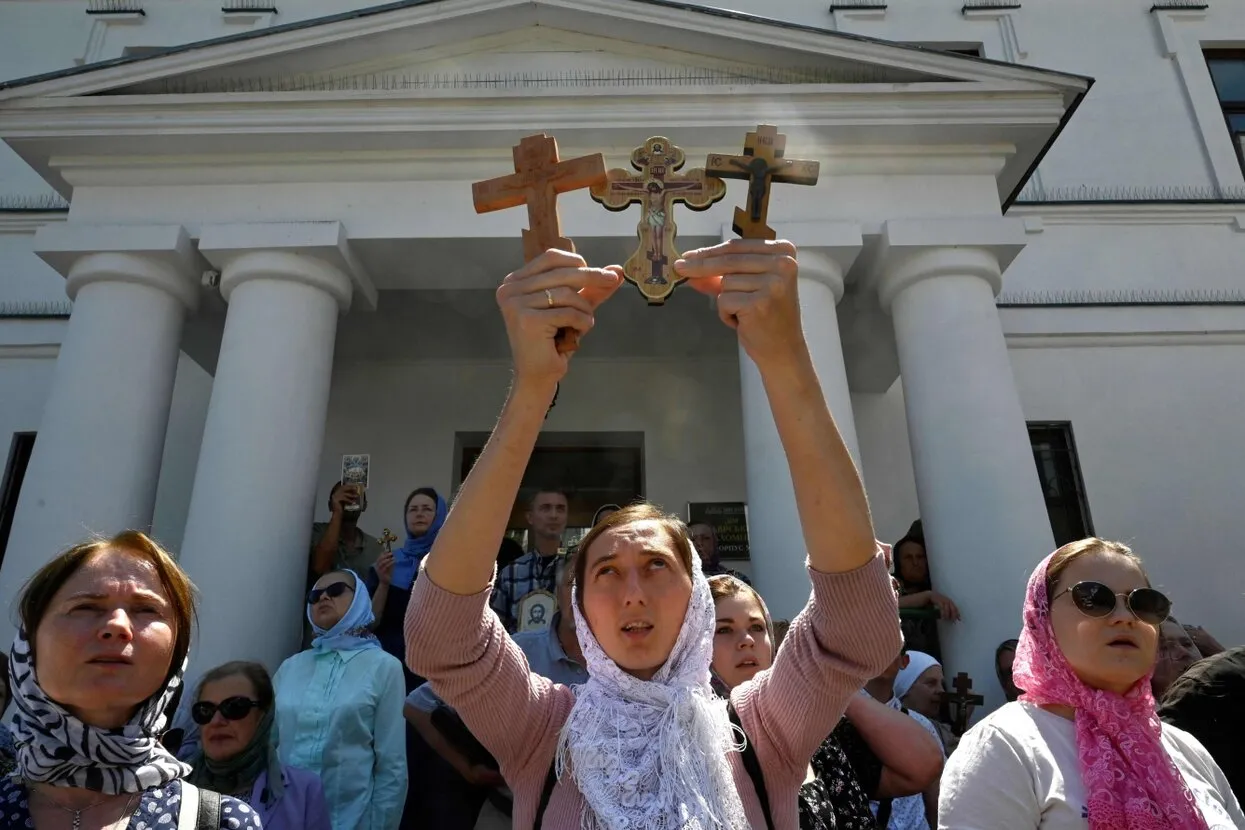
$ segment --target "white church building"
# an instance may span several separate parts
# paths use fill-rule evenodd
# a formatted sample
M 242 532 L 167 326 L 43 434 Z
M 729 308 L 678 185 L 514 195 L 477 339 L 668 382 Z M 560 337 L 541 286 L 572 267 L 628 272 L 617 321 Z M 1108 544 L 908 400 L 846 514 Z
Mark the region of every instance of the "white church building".
M 802 318 L 826 396 L 865 477 L 880 539 L 894 541 L 922 518 L 935 587 L 958 602 L 964 621 L 941 629 L 948 672 L 968 671 L 991 707 L 1002 701 L 992 667 L 995 645 L 1018 633 L 1025 577 L 1055 543 L 1091 533 L 1133 544 L 1183 621 L 1203 625 L 1225 643 L 1245 642 L 1245 0 L 727 0 L 730 11 L 670 0 L 402 0 L 381 5 L 338 0 L 0 0 L 0 463 L 0 642 L 12 635 L 10 603 L 26 577 L 58 551 L 89 534 L 148 527 L 177 554 L 203 593 L 195 667 L 249 657 L 273 666 L 298 647 L 310 534 L 347 452 L 371 455 L 367 532 L 401 528 L 402 498 L 418 485 L 453 493 L 493 424 L 508 385 L 508 349 L 492 292 L 521 259 L 522 209 L 476 215 L 470 183 L 512 172 L 511 146 L 532 133 L 556 135 L 564 158 L 600 151 L 617 168 L 650 136 L 668 136 L 698 168 L 710 152 L 741 152 L 746 132 L 773 123 L 787 136 L 787 156 L 821 162 L 816 187 L 774 186 L 769 223 L 800 247 Z M 808 595 L 789 477 L 757 374 L 703 297 L 686 290 L 654 308 L 628 287 L 602 311 L 552 409 L 528 480 L 569 488 L 576 528 L 602 503 L 642 496 L 684 514 L 689 504 L 747 503 L 751 560 L 743 563 L 780 618 L 795 614 Z M 623 261 L 635 249 L 638 209 L 611 214 L 580 190 L 560 197 L 563 228 L 594 265 Z M 732 180 L 726 198 L 705 212 L 675 211 L 685 249 L 727 238 L 747 185 Z

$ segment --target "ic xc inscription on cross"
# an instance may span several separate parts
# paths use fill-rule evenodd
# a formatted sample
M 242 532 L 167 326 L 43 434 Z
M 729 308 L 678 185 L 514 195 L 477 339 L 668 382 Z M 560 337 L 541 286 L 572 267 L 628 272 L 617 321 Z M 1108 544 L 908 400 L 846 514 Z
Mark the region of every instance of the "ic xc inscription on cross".
M 784 159 L 786 137 L 778 133 L 776 126 L 760 124 L 755 131 L 747 134 L 743 156 L 716 154 L 708 156 L 705 172 L 724 178 L 741 179 L 749 181 L 747 208 L 735 208 L 733 229 L 742 239 L 776 239 L 776 232 L 766 224 L 771 183 L 815 185 L 819 176 L 819 163 L 815 161 Z
M 574 243 L 562 235 L 556 200 L 559 194 L 604 183 L 606 179 L 604 158 L 600 153 L 568 160 L 559 160 L 557 140 L 544 134 L 524 138 L 513 148 L 514 174 L 473 184 L 473 202 L 478 214 L 527 204 L 530 227 L 522 231 L 524 259 L 530 262 L 550 247 L 574 253 Z M 573 352 L 578 346 L 578 333 L 565 328 L 558 334 L 559 352 Z
M 707 209 L 725 195 L 726 189 L 722 181 L 699 169 L 678 173 L 685 163 L 685 152 L 663 137 L 653 137 L 631 153 L 631 164 L 639 174 L 633 174 L 624 169 L 611 169 L 608 174 L 608 181 L 591 187 L 591 196 L 609 210 L 621 211 L 638 202 L 643 206 L 643 214 L 637 228 L 639 247 L 623 265 L 625 276 L 638 287 L 651 305 L 662 305 L 681 280 L 668 269 L 680 255 L 675 246 L 677 228 L 672 211 L 674 203 L 681 202 L 694 211 Z

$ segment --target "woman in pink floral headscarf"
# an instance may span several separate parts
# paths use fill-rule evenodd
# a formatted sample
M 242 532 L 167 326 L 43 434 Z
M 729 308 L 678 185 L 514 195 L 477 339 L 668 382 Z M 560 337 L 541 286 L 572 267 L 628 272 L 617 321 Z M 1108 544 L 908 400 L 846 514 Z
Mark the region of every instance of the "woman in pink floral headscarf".
M 1049 830 L 1230 830 L 1245 828 L 1245 817 L 1223 774 L 1204 747 L 1187 732 L 1159 723 L 1150 687 L 1160 625 L 1170 612 L 1170 600 L 1152 587 L 1140 561 L 1125 545 L 1091 538 L 1065 545 L 1042 562 L 1029 579 L 1023 615 L 1023 628 L 1013 668 L 1015 684 L 1026 691 L 1020 699 L 999 709 L 966 734 L 944 769 L 938 826 L 950 830 L 1040 829 Z

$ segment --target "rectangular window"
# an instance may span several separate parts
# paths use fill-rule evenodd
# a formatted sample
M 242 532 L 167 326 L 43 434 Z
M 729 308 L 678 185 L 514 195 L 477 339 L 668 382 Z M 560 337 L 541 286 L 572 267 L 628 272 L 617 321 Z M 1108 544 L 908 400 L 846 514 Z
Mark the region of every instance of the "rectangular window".
M 1041 482 L 1056 546 L 1094 535 L 1093 526 L 1070 422 L 1029 422 L 1028 429 L 1036 466 Z
M 1221 107 L 1236 151 L 1245 170 L 1245 50 L 1212 50 L 1205 53 L 1208 66 Z
M 590 528 L 593 515 L 604 504 L 625 505 L 644 497 L 644 434 L 639 432 L 596 433 L 592 432 L 542 432 L 526 469 L 508 526 L 511 537 L 523 543 L 527 528 L 526 514 L 528 502 L 540 486 L 566 490 L 569 497 L 569 516 L 564 542 L 568 547 L 577 543 Z M 465 478 L 479 456 L 488 437 L 488 433 L 459 433 L 456 489 Z
M 23 479 L 31 456 L 36 434 L 32 432 L 14 433 L 3 476 L 0 480 L 0 564 L 3 561 Z

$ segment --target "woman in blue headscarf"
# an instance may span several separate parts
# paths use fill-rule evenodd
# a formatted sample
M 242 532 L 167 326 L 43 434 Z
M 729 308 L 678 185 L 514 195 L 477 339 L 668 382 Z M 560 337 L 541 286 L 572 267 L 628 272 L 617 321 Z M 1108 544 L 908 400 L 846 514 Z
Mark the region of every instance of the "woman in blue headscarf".
M 381 648 L 370 627 L 374 621 L 371 598 L 362 580 L 351 570 L 339 570 L 322 575 L 308 595 L 307 614 L 316 636 L 310 648 L 283 661 L 274 678 L 276 693 L 276 740 L 281 763 L 317 773 L 321 778 L 334 830 L 394 830 L 399 826 L 408 785 L 403 710 L 405 687 L 401 662 Z
M 401 549 L 383 554 L 368 574 L 368 588 L 372 595 L 372 608 L 378 623 L 374 630 L 382 648 L 403 662 L 405 653 L 405 642 L 403 625 L 413 583 L 418 573 L 420 563 L 429 551 L 446 518 L 448 510 L 445 500 L 433 489 L 424 487 L 414 490 L 408 497 L 404 506 L 404 524 L 407 537 Z M 408 694 L 423 683 L 423 679 L 406 670 L 404 665 L 406 688 Z

